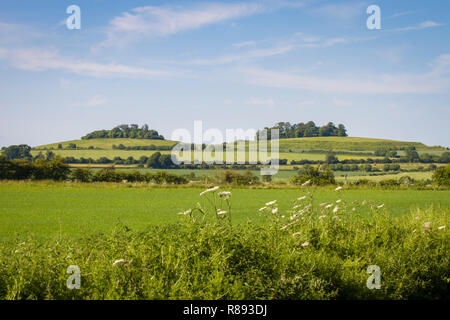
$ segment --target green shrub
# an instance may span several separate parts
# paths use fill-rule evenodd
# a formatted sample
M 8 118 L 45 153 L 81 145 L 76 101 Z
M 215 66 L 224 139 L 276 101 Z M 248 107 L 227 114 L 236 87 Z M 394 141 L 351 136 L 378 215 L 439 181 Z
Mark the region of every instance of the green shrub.
M 223 183 L 240 185 L 250 185 L 254 184 L 258 181 L 258 177 L 254 176 L 251 171 L 247 170 L 242 174 L 238 173 L 237 171 L 231 170 L 224 170 L 222 174 L 222 181 Z
M 304 170 L 299 170 L 298 175 L 291 178 L 290 182 L 294 184 L 299 185 L 306 183 L 308 181 L 314 185 L 321 185 L 334 184 L 336 183 L 332 171 L 328 167 L 323 170 L 320 166 L 316 167 L 311 166 L 307 167 L 302 169 Z
M 447 166 L 436 169 L 432 177 L 433 183 L 434 183 L 440 186 L 450 186 L 450 164 L 447 165 Z

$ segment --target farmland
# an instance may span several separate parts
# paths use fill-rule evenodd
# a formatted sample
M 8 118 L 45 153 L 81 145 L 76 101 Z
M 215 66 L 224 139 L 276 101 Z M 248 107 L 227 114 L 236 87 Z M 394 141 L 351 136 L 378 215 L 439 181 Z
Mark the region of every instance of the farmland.
M 449 261 L 450 189 L 435 183 L 434 173 L 441 169 L 445 181 L 445 147 L 429 147 L 419 143 L 348 137 L 317 137 L 313 138 L 280 139 L 280 158 L 286 160 L 272 179 L 262 179 L 259 165 L 199 166 L 154 166 L 149 157 L 157 153 L 168 155 L 175 141 L 118 138 L 75 140 L 37 147 L 31 150 L 32 160 L 2 160 L 6 180 L 0 182 L 0 298 L 7 299 L 416 299 L 448 298 Z M 383 283 L 381 290 L 368 290 L 365 284 L 367 266 L 375 264 L 382 269 Z M 81 268 L 82 284 L 79 290 L 67 290 L 66 283 L 68 264 Z M 66 158 L 102 160 L 64 163 L 62 159 L 46 156 L 53 154 Z M 412 150 L 417 153 L 414 161 L 396 161 Z M 380 148 L 397 152 L 392 158 L 376 155 Z M 331 150 L 336 153 L 333 162 L 327 162 Z M 142 162 L 132 161 L 142 157 L 149 159 Z M 321 181 L 329 172 L 332 179 Z M 310 181 L 300 180 L 310 173 Z M 424 154 L 434 155 L 425 162 Z M 301 159 L 315 162 L 298 164 Z M 247 149 L 244 158 L 250 159 Z
M 426 153 L 440 155 L 447 150 L 441 147 L 430 147 L 421 143 L 413 142 L 406 142 L 389 140 L 351 137 L 315 137 L 309 138 L 281 139 L 279 145 L 280 150 L 279 159 L 296 160 L 325 160 L 325 151 L 332 150 L 341 152 L 337 156 L 339 160 L 350 159 L 366 159 L 369 157 L 366 153 L 372 154 L 370 157 L 374 159 L 381 158 L 373 155 L 374 151 L 380 148 L 391 148 L 400 151 L 408 147 L 415 147 L 419 153 Z M 56 154 L 64 157 L 87 158 L 98 159 L 102 157 L 112 158 L 117 157 L 125 158 L 132 157 L 136 159 L 142 156 L 150 156 L 157 151 L 134 150 L 121 150 L 113 149 L 113 145 L 117 146 L 121 144 L 125 147 L 148 146 L 163 147 L 172 147 L 178 142 L 167 140 L 131 139 L 117 138 L 115 139 L 103 139 L 75 140 L 39 146 L 35 147 L 32 153 L 35 156 L 43 151 L 50 150 Z M 71 144 L 75 144 L 78 149 L 66 149 Z M 248 143 L 246 143 L 246 153 L 245 157 L 248 162 Z M 171 151 L 159 151 L 164 154 L 169 154 Z M 58 149 L 59 143 L 63 149 Z
M 1 182 L 0 187 L 0 242 L 0 298 L 5 299 L 417 299 L 448 299 L 449 257 L 449 191 L 380 190 L 354 189 L 336 191 L 332 188 L 278 189 L 255 189 L 231 188 L 232 210 L 226 212 L 231 219 L 215 219 L 213 211 L 204 204 L 202 212 L 184 211 L 195 206 L 203 189 L 136 186 L 124 184 L 74 184 L 47 182 Z M 365 285 L 367 265 L 378 265 L 383 273 L 382 288 L 369 291 Z M 82 280 L 80 290 L 68 290 L 66 286 L 68 265 L 75 265 L 81 269 Z M 215 198 L 214 191 L 209 191 L 199 202 Z M 340 210 L 328 209 L 319 205 L 323 201 Z M 367 198 L 375 200 L 365 205 Z M 266 209 L 258 210 L 265 203 Z M 180 210 L 186 214 L 175 214 Z
M 15 237 L 24 238 L 32 234 L 38 237 L 50 237 L 61 232 L 67 235 L 75 236 L 88 233 L 109 231 L 120 221 L 133 229 L 141 230 L 148 225 L 172 223 L 179 221 L 177 213 L 189 209 L 199 201 L 205 201 L 198 195 L 203 189 L 199 187 L 161 187 L 144 185 L 120 184 L 93 184 L 42 182 L 2 182 L 0 186 L 0 239 L 7 240 Z M 437 208 L 450 208 L 450 191 L 416 190 L 392 190 L 350 189 L 339 195 L 331 187 L 324 187 L 314 190 L 314 204 L 342 199 L 348 202 L 354 201 L 373 200 L 376 205 L 385 204 L 386 209 L 394 216 L 400 216 L 409 213 L 411 209 L 420 208 L 424 209 L 433 206 Z M 263 221 L 257 210 L 267 202 L 273 200 L 279 200 L 280 210 L 285 211 L 291 207 L 293 200 L 302 195 L 307 194 L 305 190 L 297 188 L 229 188 L 233 195 L 233 223 L 244 223 L 249 219 L 258 222 Z M 368 211 L 363 209 L 359 214 L 368 217 Z

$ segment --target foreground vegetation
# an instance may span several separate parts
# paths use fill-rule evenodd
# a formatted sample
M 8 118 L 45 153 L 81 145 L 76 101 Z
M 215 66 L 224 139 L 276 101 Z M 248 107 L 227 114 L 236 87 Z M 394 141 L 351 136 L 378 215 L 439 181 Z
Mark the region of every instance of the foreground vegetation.
M 409 214 L 395 217 L 382 206 L 369 201 L 347 201 L 341 191 L 333 191 L 339 199 L 315 205 L 313 200 L 316 195 L 304 188 L 304 195 L 297 198 L 289 210 L 281 210 L 277 200 L 268 201 L 258 212 L 267 223 L 260 224 L 250 221 L 236 225 L 232 223 L 235 217 L 235 204 L 231 205 L 232 194 L 212 188 L 200 194 L 208 204 L 198 204 L 180 212 L 180 223 L 149 227 L 143 231 L 134 231 L 124 224 L 117 225 L 113 232 L 85 235 L 79 238 L 58 236 L 51 240 L 37 240 L 30 236 L 27 240 L 7 241 L 0 247 L 0 299 L 446 299 L 450 298 L 450 256 L 449 209 L 414 210 Z M 79 266 L 81 274 L 81 289 L 69 290 L 66 285 L 69 275 L 66 271 L 70 265 Z M 366 271 L 370 265 L 377 265 L 381 271 L 380 289 L 369 290 L 366 284 L 369 275 Z M 358 213 L 363 207 L 371 211 L 371 219 L 362 218 Z

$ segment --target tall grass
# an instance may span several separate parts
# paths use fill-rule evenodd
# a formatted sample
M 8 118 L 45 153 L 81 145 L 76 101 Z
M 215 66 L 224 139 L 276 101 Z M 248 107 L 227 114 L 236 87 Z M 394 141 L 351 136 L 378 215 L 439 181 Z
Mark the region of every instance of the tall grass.
M 219 190 L 213 188 L 201 196 L 208 199 L 205 205 L 198 204 L 180 214 L 181 223 L 159 226 L 150 226 L 144 231 L 136 232 L 120 224 L 110 233 L 85 236 L 79 239 L 57 236 L 51 241 L 37 241 L 31 238 L 23 242 L 12 241 L 0 247 L 0 299 L 446 299 L 450 298 L 449 209 L 412 210 L 409 215 L 393 217 L 380 206 L 376 206 L 369 201 L 361 203 L 340 201 L 313 206 L 314 193 L 309 192 L 295 201 L 293 208 L 286 212 L 278 210 L 277 201 L 271 201 L 261 208 L 260 212 L 268 221 L 267 225 L 249 222 L 231 226 L 232 214 L 231 195 L 227 193 L 219 195 Z M 69 275 L 66 271 L 69 265 L 78 265 L 81 271 L 81 289 L 69 290 L 65 284 Z M 378 265 L 381 270 L 381 288 L 371 290 L 366 286 L 368 265 Z M 371 207 L 373 219 L 359 218 L 358 211 L 364 206 Z

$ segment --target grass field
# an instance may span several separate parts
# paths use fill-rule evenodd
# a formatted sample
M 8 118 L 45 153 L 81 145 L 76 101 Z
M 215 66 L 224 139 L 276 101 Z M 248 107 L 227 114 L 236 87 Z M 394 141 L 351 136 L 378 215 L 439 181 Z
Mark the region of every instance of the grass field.
M 120 221 L 133 229 L 140 230 L 148 225 L 172 223 L 179 221 L 178 212 L 187 210 L 197 203 L 205 200 L 198 195 L 203 189 L 191 187 L 134 187 L 122 184 L 90 184 L 39 182 L 0 182 L 0 240 L 13 239 L 16 235 L 22 239 L 32 234 L 43 239 L 59 233 L 66 235 L 77 236 L 94 232 L 105 232 L 111 229 Z M 393 215 L 401 215 L 409 212 L 411 208 L 419 207 L 426 208 L 430 206 L 450 208 L 450 191 L 386 190 L 353 189 L 337 194 L 332 188 L 318 188 L 314 193 L 314 204 L 329 201 L 335 201 L 339 198 L 347 202 L 369 200 L 373 200 L 376 205 L 385 204 L 385 208 Z M 280 205 L 280 210 L 284 211 L 292 206 L 292 201 L 307 192 L 303 189 L 292 188 L 280 189 L 236 189 L 225 188 L 232 191 L 233 223 L 243 223 L 250 219 L 257 222 L 263 221 L 257 210 L 267 202 L 276 199 Z M 363 210 L 359 213 L 364 216 L 368 213 Z
M 109 139 L 104 138 L 104 139 L 75 140 L 54 143 L 45 145 L 36 146 L 37 149 L 57 149 L 59 143 L 61 143 L 63 148 L 65 148 L 71 143 L 77 144 L 77 147 L 86 148 L 92 147 L 101 149 L 112 150 L 112 146 L 114 143 L 117 147 L 120 143 L 126 146 L 148 146 L 152 145 L 159 146 L 174 146 L 177 142 L 169 140 L 138 139 L 118 138 L 113 139 Z
M 349 151 L 374 151 L 380 148 L 387 148 L 400 149 L 412 146 L 419 150 L 433 150 L 437 151 L 446 149 L 439 147 L 430 147 L 418 142 L 409 142 L 381 139 L 353 137 L 312 137 L 310 138 L 302 138 L 280 139 L 280 149 L 296 149 L 311 150 L 309 149 L 322 150 Z
M 448 299 L 450 273 L 449 234 L 450 191 L 352 189 L 336 192 L 333 188 L 273 189 L 232 189 L 232 208 L 221 218 L 215 218 L 214 210 L 203 205 L 205 220 L 200 212 L 176 215 L 214 195 L 210 192 L 200 199 L 199 193 L 205 189 L 189 187 L 135 187 L 125 184 L 84 184 L 45 182 L 0 182 L 0 299 L 196 299 L 345 299 Z M 382 272 L 379 290 L 367 289 L 368 267 L 374 265 Z M 66 286 L 72 282 L 70 275 L 73 266 L 79 270 L 80 282 L 77 290 L 71 290 Z M 309 189 L 314 198 L 292 200 L 306 194 Z M 324 201 L 334 204 L 330 209 L 318 204 Z M 260 214 L 257 209 L 265 204 L 267 208 Z M 368 199 L 374 200 L 373 204 L 363 204 Z M 265 203 L 277 199 L 277 204 Z
M 131 156 L 135 159 L 138 159 L 142 156 L 150 157 L 153 153 L 158 152 L 162 154 L 170 154 L 170 151 L 159 151 L 137 150 L 66 150 L 64 149 L 60 150 L 52 150 L 55 154 L 64 157 L 73 157 L 77 159 L 82 157 L 87 159 L 91 158 L 96 160 L 102 157 L 106 157 L 112 159 L 115 157 L 120 157 L 125 159 Z M 325 154 L 312 153 L 304 152 L 300 153 L 288 152 L 279 152 L 279 159 L 287 159 L 289 163 L 292 160 L 301 160 L 305 159 L 310 160 L 325 160 Z M 349 154 L 351 155 L 337 155 L 339 160 L 352 159 L 366 159 L 370 156 Z M 34 150 L 31 152 L 34 157 L 44 150 Z M 245 152 L 245 158 L 247 162 L 249 158 L 248 152 Z M 204 161 L 211 159 L 211 157 L 204 155 Z M 371 156 L 374 159 L 382 157 Z M 235 154 L 235 160 L 237 160 L 237 154 Z M 186 160 L 184 157 L 179 160 Z M 190 157 L 192 162 L 193 156 Z

